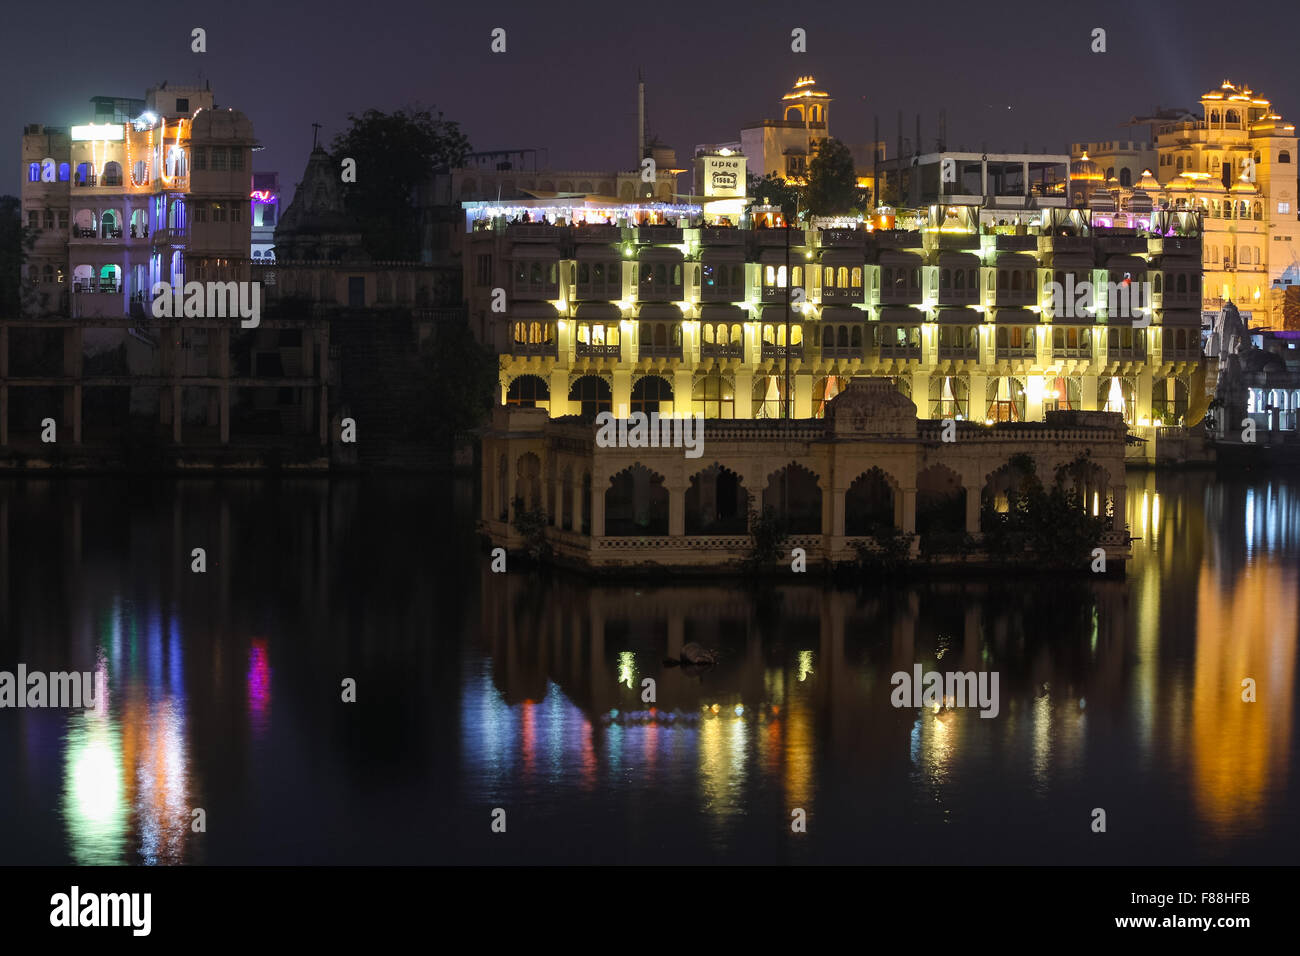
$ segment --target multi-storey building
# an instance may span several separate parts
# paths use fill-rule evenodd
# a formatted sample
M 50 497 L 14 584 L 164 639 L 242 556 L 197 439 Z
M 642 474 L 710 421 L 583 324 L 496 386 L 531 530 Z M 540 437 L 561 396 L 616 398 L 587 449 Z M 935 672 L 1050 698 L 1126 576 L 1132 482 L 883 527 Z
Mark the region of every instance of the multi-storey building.
M 28 309 L 32 314 L 64 314 L 73 317 L 120 317 L 144 306 L 156 281 L 246 279 L 250 245 L 250 152 L 254 145 L 252 124 L 241 112 L 216 107 L 210 88 L 162 86 L 149 90 L 144 100 L 93 98 L 95 122 L 70 127 L 26 126 L 23 138 L 24 180 L 21 200 L 27 225 L 37 230 L 35 246 L 25 266 Z
M 1098 193 L 1109 193 L 1111 202 L 1122 208 L 1132 189 L 1142 188 L 1159 208 L 1200 210 L 1203 221 L 1203 310 L 1216 313 L 1228 301 L 1280 328 L 1283 324 L 1283 290 L 1300 282 L 1300 210 L 1297 206 L 1297 140 L 1294 124 L 1285 122 L 1268 101 L 1245 86 L 1227 82 L 1200 97 L 1200 118 L 1174 110 L 1130 122 L 1151 124 L 1155 147 L 1142 143 L 1075 143 L 1075 157 L 1085 163 L 1091 153 L 1090 177 L 1077 176 L 1076 200 L 1098 209 Z M 1158 189 L 1131 174 L 1142 161 Z
M 1088 210 L 1033 206 L 1028 198 L 1007 211 L 954 201 L 898 213 L 888 228 L 787 230 L 778 210 L 750 207 L 743 229 L 716 224 L 701 206 L 593 204 L 566 200 L 466 203 L 465 287 L 472 327 L 501 354 L 501 400 L 504 405 L 543 407 L 552 415 L 644 412 L 740 419 L 820 417 L 828 401 L 856 377 L 885 376 L 914 401 L 921 417 L 982 422 L 1041 421 L 1049 409 L 1119 411 L 1155 456 L 1157 430 L 1179 425 L 1188 410 L 1190 377 L 1200 360 L 1200 216 L 1194 211 L 1156 211 L 1131 228 L 1099 227 Z M 1150 302 L 1129 314 L 1110 313 L 1106 295 L 1080 313 L 1053 298 L 1051 282 L 1070 289 L 1083 282 L 1150 285 Z

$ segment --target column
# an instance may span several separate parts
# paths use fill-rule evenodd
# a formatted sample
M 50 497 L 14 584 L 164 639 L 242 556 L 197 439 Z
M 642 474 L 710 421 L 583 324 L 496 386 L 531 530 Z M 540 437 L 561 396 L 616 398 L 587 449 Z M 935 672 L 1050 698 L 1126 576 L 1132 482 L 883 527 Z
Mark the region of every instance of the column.
M 735 419 L 753 419 L 753 371 L 751 367 L 735 370 L 734 377 L 735 384 L 734 399 Z
M 600 538 L 604 536 L 605 524 L 604 516 L 605 490 L 609 485 L 608 477 L 593 472 L 592 481 L 591 510 L 591 538 Z
M 930 381 L 931 373 L 927 371 L 917 371 L 913 373 L 912 398 L 917 408 L 917 418 L 926 421 L 932 417 L 930 402 Z
M 967 414 L 968 421 L 983 422 L 987 413 L 987 406 L 986 391 L 987 377 L 985 373 L 979 372 L 972 372 L 969 377 L 969 396 Z
M 612 376 L 612 398 L 613 412 L 616 418 L 626 418 L 631 412 L 631 368 L 614 369 Z
M 1043 403 L 1043 391 L 1045 387 L 1042 374 L 1032 374 L 1026 377 L 1026 422 L 1040 422 L 1044 420 Z
M 831 535 L 836 538 L 843 538 L 845 534 L 845 509 L 846 489 L 838 488 L 832 490 L 831 496 Z
M 965 529 L 967 533 L 974 535 L 980 532 L 981 489 L 968 487 L 964 490 L 966 494 L 965 515 Z
M 1082 410 L 1095 411 L 1100 409 L 1098 402 L 1098 376 L 1094 374 L 1081 375 L 1080 401 Z
M 791 377 L 794 394 L 794 401 L 791 413 L 793 419 L 808 419 L 813 417 L 812 396 L 812 374 L 797 374 L 792 366 Z
M 1112 530 L 1122 533 L 1126 528 L 1125 512 L 1126 508 L 1126 486 L 1121 484 L 1112 487 L 1113 505 Z
M 913 533 L 916 529 L 916 488 L 908 488 L 902 490 L 902 521 L 901 530 L 906 533 Z
M 672 483 L 664 482 L 669 496 L 669 521 L 668 532 L 670 537 L 680 537 L 685 535 L 684 517 L 685 513 L 685 495 L 690 485 L 682 483 Z
M 678 417 L 689 416 L 692 412 L 692 402 L 693 372 L 690 367 L 679 367 L 672 370 L 670 379 L 673 387 L 673 416 Z
M 550 417 L 560 417 L 569 414 L 568 398 L 569 390 L 569 371 L 567 367 L 553 367 L 550 372 L 548 385 L 550 394 Z

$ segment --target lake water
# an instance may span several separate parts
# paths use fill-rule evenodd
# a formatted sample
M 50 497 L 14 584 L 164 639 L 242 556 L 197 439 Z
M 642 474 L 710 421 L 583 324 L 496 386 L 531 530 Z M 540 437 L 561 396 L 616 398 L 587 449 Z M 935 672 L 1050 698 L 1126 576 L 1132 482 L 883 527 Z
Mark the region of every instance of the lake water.
M 1300 580 L 1300 481 L 1274 473 L 1222 482 L 1209 473 L 1129 475 L 1128 508 L 1136 555 L 1124 580 L 1006 577 L 873 585 L 853 592 L 809 582 L 767 587 L 594 585 L 561 574 L 493 573 L 474 536 L 472 487 L 443 480 L 40 480 L 0 482 L 0 670 L 94 671 L 108 690 L 94 710 L 0 709 L 0 863 L 873 862 L 896 863 L 1098 863 L 1293 862 L 1300 847 L 1296 667 Z M 923 669 L 998 672 L 999 714 L 892 706 L 891 674 Z M 691 640 L 719 651 L 718 666 L 699 672 L 663 664 Z M 1256 703 L 1242 702 L 1242 679 L 1256 681 Z M 1106 811 L 1106 833 L 1092 832 L 1093 809 Z M 205 549 L 206 572 L 193 573 L 193 548 Z M 655 703 L 640 699 L 645 678 L 655 680 Z M 356 681 L 356 703 L 342 701 L 344 680 Z M 204 810 L 206 833 L 191 828 L 195 808 Z M 806 833 L 791 832 L 794 811 L 806 816 Z M 504 811 L 505 833 L 491 831 L 495 809 Z

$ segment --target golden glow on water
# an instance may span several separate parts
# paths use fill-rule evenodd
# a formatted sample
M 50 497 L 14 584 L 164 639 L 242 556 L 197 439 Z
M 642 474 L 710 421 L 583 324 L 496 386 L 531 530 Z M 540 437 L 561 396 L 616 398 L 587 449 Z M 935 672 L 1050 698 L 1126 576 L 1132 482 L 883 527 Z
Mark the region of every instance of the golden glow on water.
M 1203 564 L 1197 592 L 1198 600 L 1194 702 L 1192 712 L 1192 795 L 1198 817 L 1221 839 L 1263 821 L 1272 801 L 1287 785 L 1296 659 L 1298 589 L 1296 569 L 1258 555 L 1227 587 L 1220 588 L 1213 568 Z M 1242 702 L 1242 679 L 1249 677 L 1256 681 L 1257 703 Z

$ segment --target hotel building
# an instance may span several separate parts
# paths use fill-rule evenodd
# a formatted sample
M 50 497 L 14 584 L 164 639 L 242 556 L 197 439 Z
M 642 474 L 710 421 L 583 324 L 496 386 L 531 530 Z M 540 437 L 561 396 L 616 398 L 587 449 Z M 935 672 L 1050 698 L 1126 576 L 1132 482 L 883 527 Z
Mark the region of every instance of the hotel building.
M 155 282 L 230 280 L 246 279 L 250 247 L 250 154 L 255 145 L 251 121 L 237 110 L 216 107 L 210 88 L 162 86 L 149 90 L 143 100 L 94 97 L 93 122 L 69 127 L 30 125 L 24 128 L 22 206 L 26 224 L 37 232 L 35 245 L 25 267 L 27 311 L 34 315 L 66 315 L 74 318 L 123 317 L 143 309 Z
M 1076 143 L 1072 150 L 1079 168 L 1074 171 L 1076 203 L 1123 212 L 1133 189 L 1140 186 L 1157 207 L 1199 210 L 1203 220 L 1203 310 L 1216 313 L 1229 300 L 1260 323 L 1282 328 L 1285 289 L 1300 284 L 1300 207 L 1297 202 L 1297 139 L 1294 124 L 1284 121 L 1269 102 L 1247 87 L 1226 81 L 1219 88 L 1201 96 L 1199 117 L 1172 110 L 1131 122 L 1151 126 L 1153 142 Z

